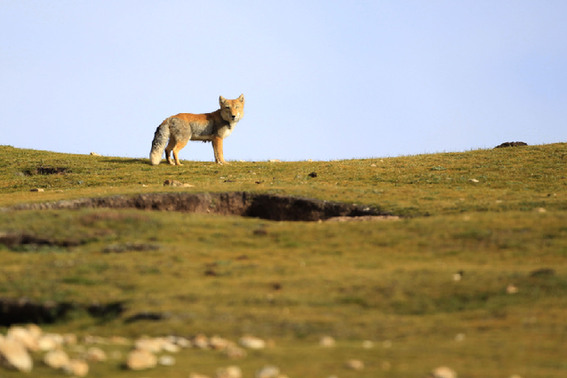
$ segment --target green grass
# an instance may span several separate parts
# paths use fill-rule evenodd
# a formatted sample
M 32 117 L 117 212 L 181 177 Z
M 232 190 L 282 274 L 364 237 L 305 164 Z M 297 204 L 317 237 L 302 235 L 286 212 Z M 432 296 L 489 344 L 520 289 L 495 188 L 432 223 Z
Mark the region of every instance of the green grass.
M 394 221 L 338 223 L 281 222 L 214 215 L 104 209 L 0 212 L 0 231 L 29 234 L 60 243 L 11 247 L 0 245 L 0 297 L 63 301 L 82 304 L 124 302 L 127 310 L 118 318 L 97 319 L 80 312 L 45 328 L 52 331 L 135 337 L 141 334 L 166 335 L 217 334 L 234 340 L 246 333 L 274 340 L 274 347 L 251 353 L 244 360 L 232 361 L 216 352 L 188 350 L 177 356 L 177 366 L 145 372 L 144 376 L 186 377 L 191 370 L 212 375 L 217 367 L 238 364 L 248 376 L 265 364 L 277 364 L 288 376 L 393 377 L 423 376 L 435 366 L 450 365 L 463 377 L 505 377 L 516 374 L 526 377 L 562 377 L 567 374 L 564 353 L 567 342 L 567 164 L 567 143 L 540 146 L 401 157 L 323 162 L 233 162 L 225 167 L 206 162 L 186 162 L 183 167 L 149 166 L 147 160 L 73 155 L 0 147 L 0 206 L 106 195 L 174 191 L 208 192 L 247 191 L 294 195 L 377 206 L 404 218 Z M 92 366 L 91 376 L 134 376 L 114 362 Z M 168 314 L 163 321 L 124 322 L 128 317 L 144 311 Z M 344 369 L 344 362 L 352 357 L 365 361 L 366 369 L 360 373 Z M 337 348 L 323 349 L 316 344 L 323 334 L 337 338 Z M 190 188 L 163 187 L 166 178 L 195 185 Z M 554 274 L 532 275 L 540 268 L 553 268 Z M 361 340 L 374 340 L 376 348 L 363 349 Z M 58 168 L 63 173 L 41 174 L 47 168 Z M 453 273 L 463 270 L 463 280 L 453 281 Z M 518 287 L 517 294 L 507 294 L 508 284 Z M 455 341 L 456 334 L 465 334 L 464 341 Z M 29 192 L 33 188 L 43 188 L 45 192 Z

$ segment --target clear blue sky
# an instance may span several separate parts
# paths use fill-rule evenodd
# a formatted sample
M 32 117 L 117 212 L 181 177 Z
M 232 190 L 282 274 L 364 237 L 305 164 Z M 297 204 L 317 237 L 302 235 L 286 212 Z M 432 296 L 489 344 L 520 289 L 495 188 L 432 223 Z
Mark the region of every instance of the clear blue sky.
M 245 116 L 224 144 L 226 160 L 321 160 L 381 157 L 494 147 L 501 142 L 522 140 L 531 145 L 567 141 L 567 0 L 499 0 L 241 1 L 64 1 L 0 0 L 0 144 L 62 152 L 147 158 L 155 129 L 167 116 L 183 112 L 199 113 L 217 110 L 219 94 L 232 99 L 243 93 L 246 98 Z M 181 159 L 213 161 L 211 145 L 193 141 L 180 153 Z

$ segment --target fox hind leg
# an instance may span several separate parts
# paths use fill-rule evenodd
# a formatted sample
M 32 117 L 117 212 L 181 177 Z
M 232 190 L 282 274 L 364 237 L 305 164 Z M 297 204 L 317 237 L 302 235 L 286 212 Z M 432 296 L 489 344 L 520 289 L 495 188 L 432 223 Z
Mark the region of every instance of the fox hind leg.
M 171 139 L 170 139 L 168 144 L 166 148 L 165 147 L 165 152 L 166 158 L 169 164 L 174 165 L 175 165 L 175 163 L 172 159 L 171 157 L 171 153 L 174 148 L 176 144 L 176 142 L 173 138 Z
M 172 151 L 176 166 L 177 165 L 182 165 L 182 164 L 179 159 L 178 156 L 179 151 L 187 145 L 188 141 L 177 141 L 174 146 Z M 172 164 L 171 161 L 170 164 Z

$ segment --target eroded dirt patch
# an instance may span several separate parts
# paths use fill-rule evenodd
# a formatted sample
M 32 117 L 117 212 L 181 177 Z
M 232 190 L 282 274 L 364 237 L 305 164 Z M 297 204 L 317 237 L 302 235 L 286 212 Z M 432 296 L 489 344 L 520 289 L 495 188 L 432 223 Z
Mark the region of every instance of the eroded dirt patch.
M 114 302 L 103 304 L 83 304 L 67 302 L 59 302 L 51 301 L 39 302 L 23 298 L 0 298 L 0 325 L 5 326 L 9 326 L 13 324 L 28 323 L 39 323 L 37 324 L 52 323 L 63 319 L 74 311 L 86 311 L 90 316 L 103 319 L 111 319 L 119 316 L 125 311 L 125 304 L 122 302 Z
M 23 171 L 23 174 L 27 176 L 40 175 L 54 175 L 70 173 L 71 172 L 68 168 L 64 167 L 45 167 L 41 166 L 34 169 L 30 169 Z
M 131 208 L 146 210 L 210 213 L 224 215 L 234 215 L 280 221 L 316 221 L 339 217 L 367 217 L 388 216 L 392 215 L 376 207 L 365 206 L 297 197 L 243 192 L 229 192 L 225 193 L 159 193 L 91 198 L 34 204 L 25 204 L 12 207 L 13 210 L 71 209 L 88 208 L 112 208 L 116 209 Z

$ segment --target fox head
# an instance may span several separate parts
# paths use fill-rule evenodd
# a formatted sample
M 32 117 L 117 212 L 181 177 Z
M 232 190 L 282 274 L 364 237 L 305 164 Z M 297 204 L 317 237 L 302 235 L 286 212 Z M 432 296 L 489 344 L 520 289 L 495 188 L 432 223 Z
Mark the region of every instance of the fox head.
M 244 104 L 244 97 L 242 93 L 237 99 L 229 100 L 231 99 L 226 99 L 222 96 L 219 97 L 219 101 L 221 112 L 221 116 L 223 119 L 231 124 L 235 124 L 237 122 L 243 117 L 244 111 L 243 112 Z

